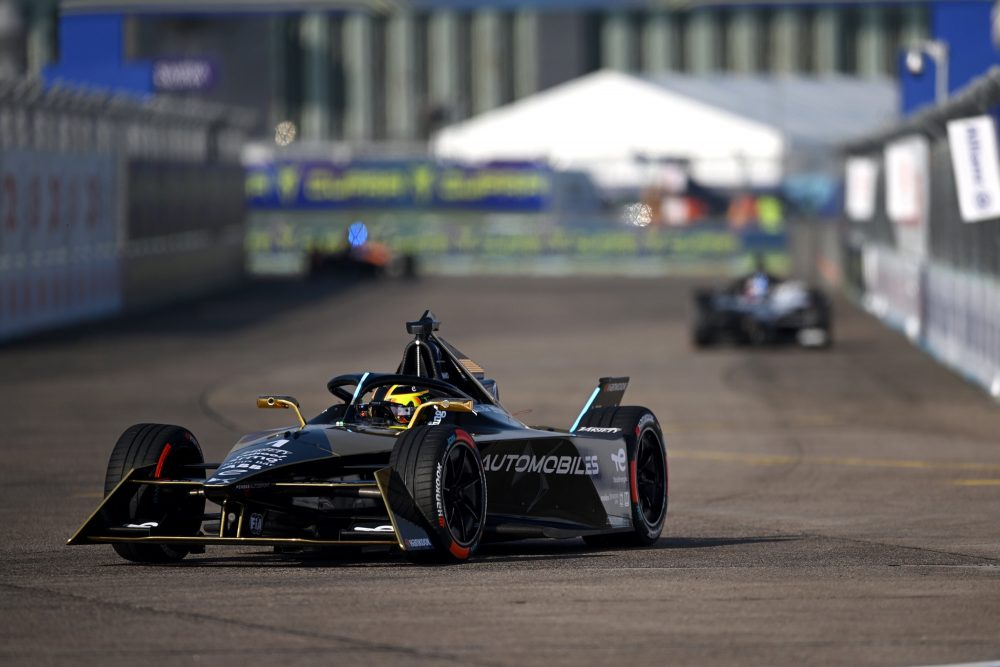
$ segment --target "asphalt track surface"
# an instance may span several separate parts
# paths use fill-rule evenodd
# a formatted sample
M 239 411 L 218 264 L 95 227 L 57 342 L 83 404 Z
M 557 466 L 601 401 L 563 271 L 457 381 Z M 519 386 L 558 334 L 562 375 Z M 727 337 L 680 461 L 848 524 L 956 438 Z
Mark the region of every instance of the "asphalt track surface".
M 688 343 L 689 283 L 661 280 L 592 279 L 436 278 L 417 282 L 369 284 L 337 291 L 321 286 L 269 288 L 0 348 L 0 411 L 2 415 L 0 619 L 0 662 L 15 664 L 409 664 L 926 665 L 1000 659 L 1000 407 L 861 312 L 838 302 L 837 345 L 829 352 L 729 349 L 695 353 Z M 641 550 L 592 550 L 578 540 L 524 542 L 486 548 L 470 563 L 445 567 L 415 566 L 396 556 L 337 559 L 278 556 L 258 550 L 212 549 L 170 568 L 129 565 L 104 546 L 64 547 L 64 542 L 98 503 L 107 457 L 118 434 L 135 421 L 185 424 L 199 437 L 209 459 L 221 458 L 241 431 L 279 423 L 288 413 L 255 410 L 254 397 L 268 391 L 295 394 L 311 414 L 328 404 L 324 381 L 341 371 L 393 369 L 407 337 L 402 323 L 430 306 L 445 323 L 441 332 L 498 378 L 506 406 L 530 424 L 568 425 L 600 375 L 625 374 L 633 378 L 626 402 L 651 407 L 665 426 L 671 462 L 670 511 L 664 536 L 655 547 Z

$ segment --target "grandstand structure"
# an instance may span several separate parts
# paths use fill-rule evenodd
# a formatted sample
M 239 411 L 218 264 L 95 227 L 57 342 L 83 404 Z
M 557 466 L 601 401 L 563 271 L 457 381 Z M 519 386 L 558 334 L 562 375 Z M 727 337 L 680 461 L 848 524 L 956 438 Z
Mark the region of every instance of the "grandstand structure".
M 8 51 L 22 72 L 37 73 L 60 58 L 60 24 L 87 14 L 121 16 L 124 60 L 132 62 L 179 56 L 209 58 L 219 72 L 212 88 L 194 93 L 221 102 L 256 108 L 264 124 L 289 119 L 299 125 L 303 138 L 320 140 L 421 142 L 439 127 L 482 113 L 603 67 L 651 75 L 666 72 L 817 75 L 842 74 L 871 78 L 899 76 L 899 52 L 930 37 L 936 5 L 989 5 L 988 0 L 767 1 L 729 0 L 289 0 L 0 0 L 0 33 L 4 15 L 20 13 L 20 38 L 0 42 L 0 64 Z

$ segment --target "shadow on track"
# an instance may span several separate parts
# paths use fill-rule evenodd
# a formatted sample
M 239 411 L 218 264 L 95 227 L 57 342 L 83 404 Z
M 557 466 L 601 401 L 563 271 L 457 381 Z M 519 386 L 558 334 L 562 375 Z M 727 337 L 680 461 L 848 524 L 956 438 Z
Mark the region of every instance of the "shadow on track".
M 362 279 L 351 276 L 321 276 L 307 280 L 253 280 L 205 297 L 165 304 L 104 319 L 38 333 L 4 343 L 0 347 L 1 351 L 15 351 L 36 346 L 95 337 L 134 337 L 146 334 L 227 333 L 251 326 L 256 323 L 305 306 L 329 295 L 344 291 L 357 284 Z
M 467 565 L 582 559 L 600 559 L 610 557 L 616 553 L 686 549 L 701 549 L 756 544 L 776 543 L 800 540 L 799 536 L 762 536 L 758 537 L 679 537 L 663 538 L 650 547 L 591 547 L 579 539 L 547 540 L 483 544 L 470 562 L 453 565 Z M 359 567 L 391 567 L 408 565 L 442 567 L 441 563 L 412 563 L 399 552 L 378 551 L 365 553 L 348 550 L 335 550 L 303 553 L 287 553 L 259 552 L 212 556 L 194 556 L 177 563 L 156 565 L 152 567 L 203 568 L 259 567 L 264 566 L 296 568 Z M 144 566 L 120 562 L 105 567 L 142 567 Z

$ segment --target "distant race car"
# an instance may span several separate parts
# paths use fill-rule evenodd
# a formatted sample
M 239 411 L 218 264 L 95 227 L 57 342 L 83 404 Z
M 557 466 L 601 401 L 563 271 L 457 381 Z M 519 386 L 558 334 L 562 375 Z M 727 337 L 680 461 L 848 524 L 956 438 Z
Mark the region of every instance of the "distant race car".
M 199 443 L 188 430 L 175 426 L 142 423 L 125 430 L 113 449 L 107 469 L 103 501 L 68 544 L 111 544 L 124 559 L 145 563 L 171 562 L 211 545 L 270 546 L 282 551 L 343 546 L 400 550 L 412 556 L 458 561 L 470 558 L 482 539 L 554 538 L 583 537 L 588 543 L 650 545 L 660 537 L 668 506 L 668 467 L 664 437 L 655 415 L 644 407 L 619 407 L 629 378 L 602 378 L 570 429 L 525 426 L 501 406 L 495 381 L 484 376 L 484 370 L 435 333 L 440 325 L 429 311 L 406 328 L 413 336 L 395 373 L 360 373 L 336 376 L 326 385 L 338 401 L 307 423 L 293 397 L 272 395 L 257 398 L 257 407 L 292 409 L 299 420 L 296 425 L 250 434 L 240 439 L 221 463 L 205 463 Z
M 832 344 L 832 314 L 828 298 L 820 291 L 797 281 L 784 281 L 763 271 L 756 271 L 721 289 L 712 290 L 700 289 L 694 293 L 695 317 L 692 333 L 692 342 L 698 347 L 706 347 L 725 341 L 743 344 L 763 344 L 796 343 L 805 347 L 827 348 Z

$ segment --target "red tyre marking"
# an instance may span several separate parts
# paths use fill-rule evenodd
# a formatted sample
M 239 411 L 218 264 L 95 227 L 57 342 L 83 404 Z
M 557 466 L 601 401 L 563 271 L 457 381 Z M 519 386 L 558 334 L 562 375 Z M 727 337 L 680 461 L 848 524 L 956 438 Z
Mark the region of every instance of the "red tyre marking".
M 664 492 L 665 497 L 669 497 L 669 467 L 668 460 L 666 454 L 664 454 L 665 477 L 664 482 L 665 487 Z
M 454 432 L 457 440 L 462 440 L 471 447 L 475 450 L 475 444 L 470 435 L 465 431 L 457 428 Z
M 638 503 L 637 482 L 637 462 L 634 460 L 630 462 L 630 485 L 631 499 L 633 503 Z
M 470 552 L 470 548 L 459 546 L 453 539 L 449 547 L 449 552 L 458 559 L 463 560 L 468 559 Z M 475 444 L 471 437 L 466 431 L 459 429 L 455 429 L 456 441 L 461 441 L 475 450 Z M 442 528 L 447 528 L 445 519 L 442 517 L 438 519 Z
M 154 474 L 154 479 L 159 479 L 161 476 L 163 468 L 171 451 L 171 444 L 167 443 L 160 455 Z
M 453 541 L 449 547 L 450 553 L 455 557 L 461 560 L 467 559 L 470 553 L 470 548 L 461 547 Z

